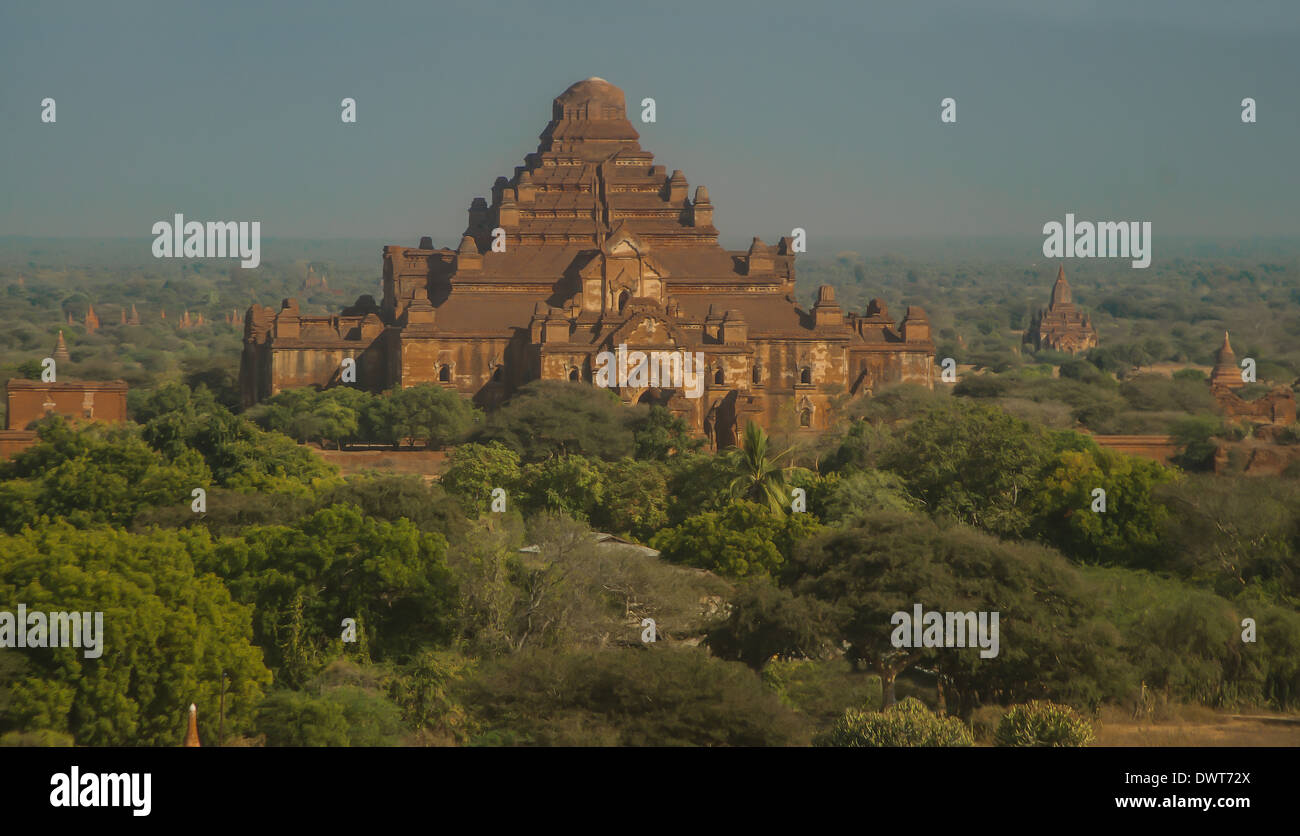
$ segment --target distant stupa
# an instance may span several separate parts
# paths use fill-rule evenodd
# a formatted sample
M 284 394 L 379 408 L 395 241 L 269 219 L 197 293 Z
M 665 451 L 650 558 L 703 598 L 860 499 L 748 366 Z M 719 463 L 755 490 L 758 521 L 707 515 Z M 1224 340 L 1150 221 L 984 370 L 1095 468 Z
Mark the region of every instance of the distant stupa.
M 1229 341 L 1229 334 L 1225 330 L 1223 342 L 1215 356 L 1215 364 L 1211 376 L 1211 387 L 1220 386 L 1230 388 L 1238 388 L 1245 385 L 1233 350 Z
M 53 351 L 52 356 L 56 363 L 63 362 L 71 362 L 70 354 L 65 341 L 62 330 L 60 330 L 57 337 L 56 344 Z
M 192 703 L 189 708 L 188 722 L 188 726 L 183 745 L 183 747 L 200 747 L 201 745 L 198 733 L 197 724 L 197 712 L 196 705 Z
M 93 309 L 93 305 L 88 305 L 88 310 L 84 320 L 84 326 L 87 333 L 92 333 L 100 327 L 100 321 Z
M 131 307 L 131 314 L 127 322 L 128 325 L 136 326 L 140 325 L 140 319 L 134 302 Z

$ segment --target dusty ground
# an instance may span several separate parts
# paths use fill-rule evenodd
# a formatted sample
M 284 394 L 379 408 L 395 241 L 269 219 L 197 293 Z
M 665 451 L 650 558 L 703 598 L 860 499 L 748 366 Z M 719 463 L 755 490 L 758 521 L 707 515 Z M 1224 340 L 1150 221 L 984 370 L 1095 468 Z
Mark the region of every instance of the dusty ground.
M 1096 740 L 1093 746 L 1125 746 L 1148 747 L 1177 746 L 1202 747 L 1229 746 L 1300 747 L 1300 718 L 1275 716 L 1212 715 L 1208 717 L 1199 717 L 1152 722 L 1141 722 L 1125 718 L 1105 717 L 1096 726 Z
M 1164 376 L 1171 377 L 1174 372 L 1184 369 L 1195 369 L 1201 371 L 1208 377 L 1213 372 L 1213 366 L 1203 366 L 1186 363 L 1162 362 L 1138 368 L 1138 373 L 1149 374 L 1159 374 Z
M 330 463 L 338 466 L 344 475 L 351 475 L 368 471 L 378 471 L 387 473 L 420 475 L 427 481 L 433 481 L 446 468 L 447 454 L 442 451 L 408 450 L 397 451 L 387 450 L 372 450 L 346 451 L 324 450 L 309 445 L 310 449 Z

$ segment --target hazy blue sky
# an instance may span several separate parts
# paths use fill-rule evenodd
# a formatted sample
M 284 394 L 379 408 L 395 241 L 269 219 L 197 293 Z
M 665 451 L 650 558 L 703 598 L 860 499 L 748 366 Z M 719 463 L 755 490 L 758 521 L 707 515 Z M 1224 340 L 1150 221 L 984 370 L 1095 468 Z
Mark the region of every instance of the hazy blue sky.
M 657 161 L 709 187 L 725 242 L 738 247 L 757 234 L 771 242 L 797 225 L 808 229 L 810 246 L 829 237 L 1031 235 L 1069 210 L 1088 220 L 1151 220 L 1158 249 L 1161 235 L 1294 235 L 1300 233 L 1300 2 L 1074 2 L 1014 0 L 991 2 L 607 2 L 199 3 L 5 3 L 0 11 L 0 235 L 142 236 L 177 210 L 196 220 L 262 220 L 264 236 L 373 237 L 410 245 L 427 233 L 440 245 L 454 245 L 470 202 L 535 148 L 555 97 L 575 80 L 598 74 L 625 89 L 629 103 L 656 97 L 659 122 L 636 127 Z M 941 125 L 938 104 L 946 95 L 958 99 L 958 124 Z M 1259 123 L 1242 125 L 1239 102 L 1245 95 L 1258 99 Z M 39 103 L 46 95 L 57 99 L 57 124 L 41 124 Z M 339 100 L 357 98 L 359 123 L 340 123 Z

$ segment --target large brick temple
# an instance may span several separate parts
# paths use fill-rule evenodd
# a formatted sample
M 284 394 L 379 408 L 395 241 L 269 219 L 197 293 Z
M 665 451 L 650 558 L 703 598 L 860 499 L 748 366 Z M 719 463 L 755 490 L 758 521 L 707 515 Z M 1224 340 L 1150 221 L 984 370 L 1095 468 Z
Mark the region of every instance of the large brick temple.
M 1089 314 L 1077 307 L 1073 301 L 1073 292 L 1066 278 L 1063 265 L 1058 268 L 1058 275 L 1052 289 L 1049 307 L 1037 311 L 1024 335 L 1023 342 L 1033 344 L 1036 350 L 1048 349 L 1076 354 L 1098 346 L 1098 334 L 1091 321 Z
M 678 389 L 625 386 L 617 391 L 625 403 L 661 403 L 718 446 L 732 444 L 747 420 L 814 431 L 828 427 L 835 404 L 889 382 L 910 381 L 932 387 L 933 345 L 925 312 L 912 306 L 898 324 L 878 299 L 862 315 L 843 311 L 830 287 L 822 286 L 810 311 L 796 304 L 793 239 L 769 245 L 756 237 L 746 251 L 721 248 L 708 189 L 698 186 L 691 197 L 685 175 L 656 164 L 627 117 L 623 91 L 600 78 L 577 82 L 557 97 L 537 151 L 491 188 L 491 200 L 473 199 L 467 229 L 456 248 L 435 248 L 427 237 L 416 247 L 386 246 L 383 253 L 383 301 L 364 296 L 337 316 L 303 316 L 292 298 L 276 310 L 255 304 L 247 313 L 240 383 L 248 405 L 290 387 L 338 385 L 344 358 L 356 360 L 357 385 L 374 390 L 432 382 L 455 389 L 487 408 L 498 404 L 518 387 L 537 378 L 593 382 L 598 354 L 626 343 L 627 350 L 702 352 L 707 373 L 701 398 Z

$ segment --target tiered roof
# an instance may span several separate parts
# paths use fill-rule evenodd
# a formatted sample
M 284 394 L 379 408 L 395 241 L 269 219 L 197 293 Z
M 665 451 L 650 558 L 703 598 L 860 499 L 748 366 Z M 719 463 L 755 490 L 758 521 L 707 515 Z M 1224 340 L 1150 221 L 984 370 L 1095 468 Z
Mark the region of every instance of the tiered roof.
M 1072 291 L 1061 265 L 1058 269 L 1058 275 L 1053 286 L 1049 307 L 1038 311 L 1025 337 L 1025 341 L 1035 343 L 1037 347 L 1072 352 L 1082 351 L 1098 344 L 1097 334 L 1088 314 L 1082 311 L 1074 304 Z

